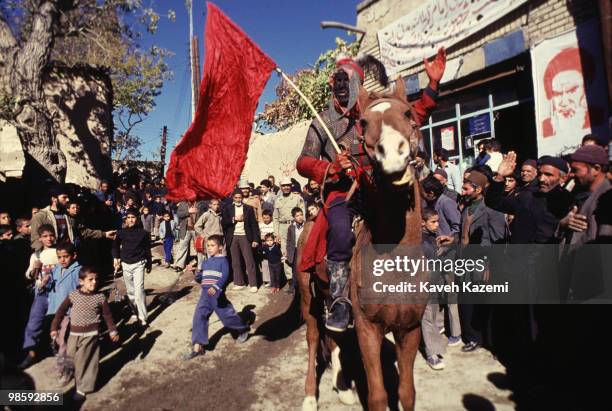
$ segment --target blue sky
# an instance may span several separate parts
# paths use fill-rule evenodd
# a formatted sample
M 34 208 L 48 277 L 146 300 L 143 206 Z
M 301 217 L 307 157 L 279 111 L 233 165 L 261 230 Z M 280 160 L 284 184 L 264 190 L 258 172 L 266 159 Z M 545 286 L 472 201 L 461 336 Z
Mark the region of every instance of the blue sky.
M 293 1 L 271 0 L 254 1 L 244 0 L 216 0 L 215 4 L 236 23 L 286 72 L 291 73 L 312 64 L 321 53 L 335 46 L 334 40 L 337 36 L 353 40 L 344 31 L 333 29 L 322 30 L 319 23 L 324 20 L 332 20 L 354 25 L 356 21 L 356 7 L 358 0 Z M 155 44 L 173 52 L 174 56 L 168 59 L 169 66 L 174 72 L 174 79 L 166 83 L 161 94 L 156 100 L 157 106 L 147 119 L 138 127 L 137 132 L 144 142 L 142 153 L 145 158 L 151 158 L 151 153 L 159 150 L 161 128 L 165 125 L 169 128 L 169 149 L 172 149 L 189 125 L 190 109 L 190 79 L 188 69 L 188 36 L 189 30 L 188 15 L 183 0 L 156 0 L 155 9 L 163 16 L 170 8 L 176 12 L 176 22 L 171 22 L 165 18 L 161 18 L 157 34 L 146 37 L 143 45 Z M 206 8 L 204 0 L 194 0 L 194 33 L 199 37 L 202 48 L 205 19 L 204 13 Z M 260 106 L 275 99 L 275 89 L 279 77 L 273 72 L 260 99 Z M 201 49 L 201 67 L 203 67 L 204 54 Z M 166 162 L 170 158 L 168 152 Z

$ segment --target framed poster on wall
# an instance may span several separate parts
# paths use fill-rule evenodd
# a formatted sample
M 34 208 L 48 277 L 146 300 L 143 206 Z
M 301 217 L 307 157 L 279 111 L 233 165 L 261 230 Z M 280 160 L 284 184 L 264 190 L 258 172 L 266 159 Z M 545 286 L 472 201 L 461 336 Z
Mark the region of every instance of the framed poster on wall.
M 441 132 L 441 147 L 446 150 L 451 151 L 455 151 L 455 142 L 454 138 L 455 126 L 448 126 L 441 129 L 440 134 Z

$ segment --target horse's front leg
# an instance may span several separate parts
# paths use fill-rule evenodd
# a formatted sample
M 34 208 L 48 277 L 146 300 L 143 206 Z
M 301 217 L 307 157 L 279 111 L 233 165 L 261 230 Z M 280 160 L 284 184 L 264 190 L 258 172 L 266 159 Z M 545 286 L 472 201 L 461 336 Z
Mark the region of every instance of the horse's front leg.
M 394 333 L 394 337 L 396 346 L 397 360 L 399 371 L 400 382 L 398 391 L 400 402 L 404 411 L 410 411 L 414 410 L 415 404 L 414 369 L 414 363 L 420 342 L 421 334 L 420 325 L 408 330 Z
M 300 289 L 300 302 L 302 315 L 307 326 L 306 334 L 308 350 L 308 365 L 305 383 L 305 396 L 302 407 L 303 411 L 312 411 L 317 410 L 317 404 L 316 393 L 317 389 L 316 370 L 316 366 L 317 352 L 320 339 L 320 335 L 317 320 L 311 311 L 313 309 L 312 304 L 314 303 L 310 288 L 310 273 L 298 273 L 298 282 Z
M 388 398 L 384 385 L 381 358 L 381 347 L 384 336 L 384 332 L 380 325 L 375 324 L 366 319 L 363 313 L 356 313 L 355 318 L 355 326 L 363 362 L 367 378 L 368 388 L 368 409 L 371 411 L 386 411 Z M 359 307 L 355 307 L 354 312 L 359 310 Z

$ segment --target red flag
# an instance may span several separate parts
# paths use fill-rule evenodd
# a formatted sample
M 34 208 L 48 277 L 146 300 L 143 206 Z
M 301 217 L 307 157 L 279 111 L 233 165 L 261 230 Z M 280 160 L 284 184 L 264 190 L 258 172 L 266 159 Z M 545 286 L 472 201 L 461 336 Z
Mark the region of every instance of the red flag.
M 237 181 L 245 163 L 254 116 L 258 100 L 272 71 L 277 66 L 243 31 L 214 5 L 207 2 L 207 21 L 205 31 L 205 60 L 204 73 L 199 93 L 199 99 L 194 121 L 172 153 L 166 177 L 168 191 L 167 198 L 173 201 L 217 198 L 221 198 L 230 194 Z

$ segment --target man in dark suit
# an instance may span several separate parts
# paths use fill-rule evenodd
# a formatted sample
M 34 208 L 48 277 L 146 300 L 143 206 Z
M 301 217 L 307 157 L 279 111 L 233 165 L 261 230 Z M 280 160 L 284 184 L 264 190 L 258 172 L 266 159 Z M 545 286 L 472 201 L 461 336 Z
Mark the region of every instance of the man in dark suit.
M 254 260 L 253 251 L 258 245 L 260 241 L 260 231 L 256 218 L 254 209 L 250 206 L 243 203 L 243 196 L 241 190 L 236 190 L 233 194 L 233 202 L 223 208 L 221 222 L 232 265 L 234 283 L 233 290 L 240 290 L 245 288 L 244 277 L 244 272 L 242 266 L 242 259 L 244 259 L 250 288 L 250 291 L 254 293 L 258 292 L 257 283 L 256 269 Z
M 464 248 L 470 245 L 489 246 L 504 242 L 506 235 L 506 222 L 504 214 L 487 207 L 484 202 L 484 192 L 488 184 L 488 180 L 486 176 L 478 171 L 471 171 L 465 179 L 462 189 L 462 195 L 467 203 L 462 212 L 462 226 L 460 242 L 463 248 L 461 257 L 476 259 L 483 256 L 473 255 L 474 250 L 478 248 L 478 254 L 482 251 L 480 247 Z M 482 344 L 482 332 L 474 327 L 475 312 L 476 306 L 470 303 L 466 303 L 463 295 L 459 293 L 459 314 L 461 322 L 462 336 L 465 342 L 462 351 L 467 352 L 473 351 Z M 486 272 L 475 271 L 463 277 L 463 281 L 486 281 Z
M 287 236 L 286 253 L 286 262 L 291 268 L 292 276 L 292 280 L 286 292 L 292 293 L 297 288 L 297 280 L 296 276 L 298 263 L 296 260 L 297 250 L 297 242 L 304 228 L 304 215 L 302 209 L 298 207 L 294 207 L 292 210 L 293 221 L 289 227 Z

